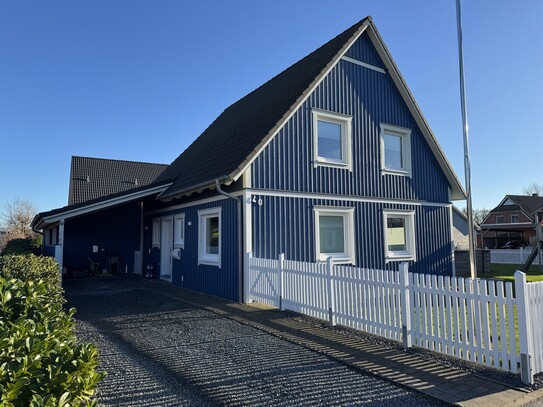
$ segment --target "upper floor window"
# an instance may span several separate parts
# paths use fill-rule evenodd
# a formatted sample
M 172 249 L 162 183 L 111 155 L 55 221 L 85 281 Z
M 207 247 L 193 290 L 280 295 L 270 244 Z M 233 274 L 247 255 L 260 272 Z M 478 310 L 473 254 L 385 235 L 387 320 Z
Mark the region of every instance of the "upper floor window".
M 414 212 L 394 211 L 384 211 L 385 239 L 385 251 L 387 260 L 415 260 L 415 240 L 414 217 Z
M 312 110 L 313 121 L 314 147 L 314 160 L 315 166 L 322 165 L 351 169 L 351 158 L 352 154 L 351 147 L 351 117 L 331 112 L 326 112 L 318 110 Z
M 336 263 L 347 263 L 354 264 L 355 260 L 354 237 L 354 208 L 319 207 L 314 208 L 315 220 L 315 234 L 316 256 L 316 261 L 324 261 L 329 257 L 333 257 Z
M 504 223 L 504 217 L 503 215 L 499 215 L 497 216 L 496 217 L 496 224 L 499 224 Z
M 381 168 L 383 173 L 387 173 L 411 176 L 411 130 L 395 126 L 381 123 Z
M 519 215 L 511 215 L 511 223 L 518 223 L 519 221 Z

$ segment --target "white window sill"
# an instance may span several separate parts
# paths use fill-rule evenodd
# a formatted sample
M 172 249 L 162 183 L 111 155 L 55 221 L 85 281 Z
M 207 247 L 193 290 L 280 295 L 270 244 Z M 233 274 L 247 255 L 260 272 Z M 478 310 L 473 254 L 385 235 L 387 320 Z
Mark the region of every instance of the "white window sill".
M 321 254 L 320 259 L 321 261 L 326 262 L 328 257 L 332 257 L 334 264 L 351 264 L 355 265 L 354 259 L 351 257 L 340 256 L 328 255 Z
M 350 171 L 352 171 L 351 167 L 349 163 L 343 161 L 339 161 L 331 160 L 320 157 L 319 157 L 315 163 L 316 167 L 320 166 L 324 166 L 336 168 L 346 169 Z
M 402 255 L 391 255 L 389 254 L 386 258 L 386 262 L 401 261 L 413 261 L 415 260 L 415 256 L 410 254 Z
M 411 177 L 411 175 L 412 175 L 410 171 L 403 170 L 399 170 L 389 169 L 383 168 L 382 170 L 381 168 L 382 175 L 391 175 L 402 176 Z
M 174 244 L 174 248 L 177 249 L 184 249 L 184 244 Z

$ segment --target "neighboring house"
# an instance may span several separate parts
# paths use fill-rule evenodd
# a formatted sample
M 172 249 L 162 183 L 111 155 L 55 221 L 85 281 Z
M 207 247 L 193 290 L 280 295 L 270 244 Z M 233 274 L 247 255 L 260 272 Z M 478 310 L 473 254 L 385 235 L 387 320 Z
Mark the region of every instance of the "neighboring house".
M 444 275 L 453 275 L 453 212 L 451 200 L 465 199 L 465 194 L 371 19 L 367 17 L 229 107 L 165 170 L 149 185 L 39 214 L 33 222 L 33 227 L 46 230 L 59 225 L 64 261 L 83 264 L 94 248 L 115 249 L 123 267 L 139 272 L 153 268 L 160 278 L 182 286 L 235 300 L 241 300 L 246 251 L 263 258 L 277 258 L 281 252 L 289 259 L 308 262 L 322 261 L 331 255 L 335 262 L 380 269 L 397 269 L 400 262 L 409 262 L 412 271 Z
M 456 250 L 469 250 L 469 229 L 467 216 L 457 207 L 454 204 L 452 207 L 452 214 L 453 218 L 452 222 L 453 226 L 453 237 L 454 243 Z
M 497 207 L 491 210 L 487 216 L 480 225 L 483 244 L 483 248 L 497 248 L 501 247 L 510 241 L 528 242 L 532 244 L 535 238 L 534 218 L 535 214 L 543 205 L 543 197 L 536 194 L 531 195 L 506 195 Z
M 169 165 L 163 164 L 109 159 L 72 156 L 71 164 L 68 205 L 72 205 L 135 188 L 135 187 L 147 185 L 154 181 Z

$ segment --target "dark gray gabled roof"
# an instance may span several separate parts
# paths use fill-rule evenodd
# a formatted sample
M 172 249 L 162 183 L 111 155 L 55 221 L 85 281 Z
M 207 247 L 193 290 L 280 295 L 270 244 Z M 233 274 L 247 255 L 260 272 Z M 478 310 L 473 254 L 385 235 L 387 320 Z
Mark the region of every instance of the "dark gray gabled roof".
M 74 205 L 89 201 L 109 195 L 138 188 L 152 183 L 169 165 L 142 162 L 119 160 L 73 156 L 71 164 L 68 205 Z
M 160 195 L 159 199 L 167 200 L 188 193 L 207 188 L 213 188 L 216 180 L 224 183 L 237 180 L 247 167 L 267 144 L 291 115 L 339 60 L 346 51 L 362 33 L 367 31 L 385 65 L 385 69 L 390 75 L 414 117 L 450 184 L 452 199 L 465 199 L 465 192 L 415 101 L 370 17 L 359 22 L 227 108 L 157 179 L 158 182 L 171 182 L 170 187 Z
M 156 181 L 173 181 L 173 185 L 160 196 L 166 198 L 196 187 L 213 185 L 215 179 L 231 180 L 268 140 L 300 100 L 304 99 L 311 87 L 336 61 L 338 56 L 354 36 L 370 22 L 369 16 L 357 23 L 330 41 L 227 108 L 161 175 Z
M 543 196 L 525 195 L 506 195 L 506 196 L 500 205 L 492 210 L 492 212 L 496 212 L 500 210 L 498 209 L 503 206 L 503 202 L 506 202 L 507 198 L 509 198 L 518 205 L 520 210 L 522 210 L 529 218 L 535 212 L 543 206 Z

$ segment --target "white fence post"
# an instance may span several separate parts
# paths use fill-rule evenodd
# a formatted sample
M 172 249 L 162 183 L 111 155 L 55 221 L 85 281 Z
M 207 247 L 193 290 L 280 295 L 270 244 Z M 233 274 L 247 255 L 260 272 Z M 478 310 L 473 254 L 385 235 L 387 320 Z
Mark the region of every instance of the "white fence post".
M 327 266 L 327 280 L 328 302 L 329 320 L 329 324 L 333 327 L 336 323 L 335 318 L 334 307 L 335 299 L 334 292 L 334 288 L 332 276 L 333 266 L 333 257 L 328 257 L 326 262 Z
M 283 305 L 284 289 L 284 265 L 285 255 L 286 254 L 282 253 L 279 255 L 278 268 L 278 286 L 279 304 L 279 308 L 282 312 L 284 309 Z
M 243 286 L 243 302 L 246 304 L 250 302 L 251 302 L 250 293 L 250 272 L 251 274 L 250 260 L 252 256 L 251 252 L 245 252 L 244 255 L 244 260 L 243 265 L 244 263 Z
M 412 346 L 412 337 L 411 316 L 412 310 L 410 298 L 410 291 L 408 270 L 409 266 L 407 262 L 404 262 L 399 265 L 400 293 L 401 308 L 402 328 L 402 338 L 403 346 L 406 350 Z
M 514 275 L 515 281 L 516 302 L 517 306 L 518 328 L 520 351 L 521 373 L 521 380 L 527 384 L 534 384 L 533 376 L 534 377 L 532 365 L 531 326 L 530 309 L 528 302 L 527 291 L 526 274 L 517 270 Z

